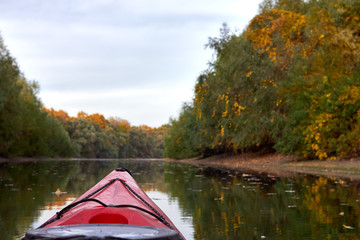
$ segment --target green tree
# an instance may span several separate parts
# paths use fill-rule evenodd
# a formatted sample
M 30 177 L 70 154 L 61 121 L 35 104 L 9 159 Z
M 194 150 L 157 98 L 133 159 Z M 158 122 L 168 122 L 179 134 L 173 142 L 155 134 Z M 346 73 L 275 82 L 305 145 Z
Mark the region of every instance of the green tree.
M 178 119 L 170 119 L 170 125 L 165 138 L 165 156 L 172 158 L 188 158 L 198 156 L 200 155 L 200 150 L 199 131 L 200 129 L 199 124 L 196 120 L 196 113 L 192 105 L 185 103 L 182 108 L 182 110 Z
M 147 158 L 152 157 L 152 148 L 154 145 L 153 139 L 151 138 L 150 131 L 149 127 L 145 126 L 142 126 L 138 127 L 132 127 L 130 131 L 129 132 L 129 157 L 135 158 L 133 157 Z
M 68 121 L 65 126 L 74 145 L 77 153 L 77 157 L 96 158 L 114 158 L 118 157 L 118 139 L 115 130 L 109 127 L 101 128 L 99 124 L 95 123 L 90 119 L 82 118 L 75 118 L 75 119 Z
M 27 81 L 19 69 L 16 62 L 11 56 L 4 44 L 2 38 L 0 38 L 0 132 L 0 156 L 10 157 L 13 156 L 48 156 L 52 157 L 59 156 L 71 156 L 72 150 L 69 137 L 66 133 L 61 124 L 47 114 L 37 96 L 39 87 L 36 82 Z
M 7 50 L 5 46 L 2 38 L 0 38 L 0 124 L 0 155 L 7 156 L 12 154 L 9 150 L 13 145 L 15 139 L 19 134 L 21 127 L 21 113 L 19 107 L 21 99 L 20 94 L 21 88 L 22 86 L 18 83 L 20 80 L 20 72 L 16 62 L 10 55 L 9 51 Z

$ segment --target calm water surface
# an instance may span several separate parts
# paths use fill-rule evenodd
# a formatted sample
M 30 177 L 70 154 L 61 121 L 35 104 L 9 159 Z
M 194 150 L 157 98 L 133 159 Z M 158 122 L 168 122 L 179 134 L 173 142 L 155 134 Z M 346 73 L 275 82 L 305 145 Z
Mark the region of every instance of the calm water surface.
M 130 170 L 141 187 L 172 220 L 187 239 L 294 239 L 360 239 L 360 183 L 335 179 L 319 178 L 307 176 L 300 176 L 293 178 L 279 178 L 275 176 L 225 172 L 218 171 L 208 168 L 203 168 L 153 161 L 124 160 L 102 161 L 76 160 L 78 161 L 63 161 L 12 163 L 0 164 L 0 229 L 1 239 L 18 239 L 28 230 L 38 226 L 94 185 L 116 167 L 124 167 Z M 55 193 L 59 187 L 62 193 L 59 197 Z

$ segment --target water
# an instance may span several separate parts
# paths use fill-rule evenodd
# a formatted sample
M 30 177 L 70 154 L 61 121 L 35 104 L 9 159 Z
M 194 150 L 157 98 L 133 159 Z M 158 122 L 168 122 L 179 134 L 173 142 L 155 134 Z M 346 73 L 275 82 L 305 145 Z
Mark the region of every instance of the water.
M 94 161 L 80 160 L 78 161 L 63 161 L 12 163 L 0 164 L 0 227 L 1 239 L 18 239 L 28 230 L 37 227 L 51 216 L 90 188 L 115 168 L 124 167 L 130 170 L 141 187 L 172 220 L 188 240 L 195 239 L 360 239 L 360 183 L 331 178 L 331 179 L 306 176 L 299 176 L 292 178 L 280 178 L 264 174 L 258 175 L 243 173 L 222 172 L 209 168 L 200 168 L 184 165 L 154 161 L 121 160 L 113 161 Z M 63 192 L 58 197 L 55 193 L 58 188 Z

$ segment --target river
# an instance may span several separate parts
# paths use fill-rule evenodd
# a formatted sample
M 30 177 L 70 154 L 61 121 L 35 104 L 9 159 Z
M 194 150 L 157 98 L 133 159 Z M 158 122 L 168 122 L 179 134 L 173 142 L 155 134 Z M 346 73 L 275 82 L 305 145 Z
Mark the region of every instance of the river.
M 170 218 L 187 239 L 308 239 L 360 239 L 360 183 L 347 180 L 300 175 L 292 178 L 282 178 L 265 174 L 258 174 L 226 172 L 209 168 L 201 168 L 188 165 L 156 161 L 134 160 L 79 160 L 71 161 L 37 161 L 0 164 L 0 227 L 1 239 L 19 239 L 27 230 L 38 227 L 42 223 L 94 185 L 116 167 L 124 167 L 129 169 L 140 186 Z M 61 195 L 55 194 L 59 187 Z

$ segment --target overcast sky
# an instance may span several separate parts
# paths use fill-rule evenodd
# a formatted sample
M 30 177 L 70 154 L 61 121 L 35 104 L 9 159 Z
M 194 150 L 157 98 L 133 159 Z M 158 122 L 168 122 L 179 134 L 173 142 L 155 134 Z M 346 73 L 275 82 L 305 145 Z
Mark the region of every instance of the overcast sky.
M 213 52 L 204 47 L 210 37 L 217 37 L 224 21 L 232 29 L 243 30 L 257 13 L 259 4 L 263 0 L 0 0 L 0 30 L 5 43 L 27 79 L 37 81 L 40 86 L 39 96 L 46 108 L 62 109 L 75 117 L 79 111 L 102 114 L 107 118 L 113 116 L 128 120 L 131 124 L 137 126 L 142 124 L 157 127 L 168 122 L 170 117 L 177 117 L 183 102 L 192 101 L 195 82 L 200 73 L 206 69 Z

